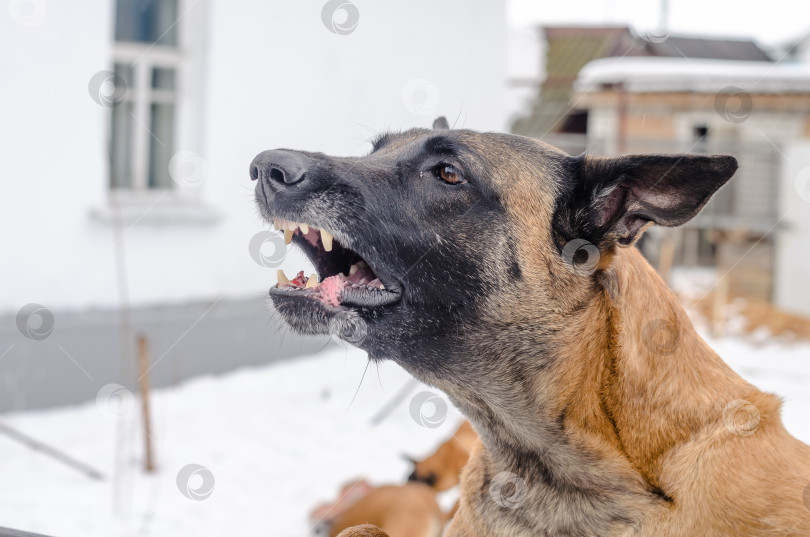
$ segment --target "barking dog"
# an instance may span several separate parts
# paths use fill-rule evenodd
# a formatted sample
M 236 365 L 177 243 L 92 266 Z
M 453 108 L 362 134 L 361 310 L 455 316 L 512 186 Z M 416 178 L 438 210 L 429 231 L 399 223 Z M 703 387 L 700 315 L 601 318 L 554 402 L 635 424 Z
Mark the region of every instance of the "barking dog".
M 482 439 L 463 474 L 461 505 L 446 534 L 453 536 L 739 536 L 810 535 L 810 448 L 787 434 L 779 418 L 779 400 L 739 378 L 697 335 L 677 300 L 632 245 L 649 225 L 677 226 L 689 221 L 734 173 L 737 161 L 730 156 L 650 155 L 613 158 L 572 157 L 537 141 L 512 135 L 441 129 L 419 129 L 378 137 L 369 156 L 341 159 L 318 153 L 280 150 L 261 152 L 249 167 L 261 213 L 309 256 L 318 275 L 288 279 L 283 275 L 270 292 L 275 307 L 291 326 L 304 334 L 335 334 L 366 350 L 371 360 L 392 359 L 422 381 L 442 389 L 467 416 Z

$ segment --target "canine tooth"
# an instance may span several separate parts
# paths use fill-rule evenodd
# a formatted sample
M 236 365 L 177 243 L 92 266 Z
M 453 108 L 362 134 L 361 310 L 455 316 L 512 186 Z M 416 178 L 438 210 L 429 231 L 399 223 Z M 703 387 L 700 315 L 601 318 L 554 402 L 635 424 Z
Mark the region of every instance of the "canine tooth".
M 293 229 L 285 229 L 284 234 L 284 238 L 285 244 L 289 245 L 291 242 L 294 231 L 294 227 Z
M 308 224 L 304 223 L 300 223 L 299 226 L 303 234 L 307 234 L 309 232 L 309 228 Z
M 325 251 L 331 251 L 333 246 L 333 237 L 330 233 L 325 230 L 321 230 L 321 240 Z
M 284 285 L 285 286 L 290 285 L 290 281 L 286 276 L 284 273 L 283 269 L 278 269 L 277 273 L 277 277 L 278 285 L 280 286 Z
M 351 265 L 351 266 L 349 270 L 349 276 L 351 276 L 355 274 L 359 269 L 359 263 Z
M 312 273 L 309 277 L 307 281 L 306 288 L 313 288 L 319 286 L 320 284 L 319 285 L 317 274 Z

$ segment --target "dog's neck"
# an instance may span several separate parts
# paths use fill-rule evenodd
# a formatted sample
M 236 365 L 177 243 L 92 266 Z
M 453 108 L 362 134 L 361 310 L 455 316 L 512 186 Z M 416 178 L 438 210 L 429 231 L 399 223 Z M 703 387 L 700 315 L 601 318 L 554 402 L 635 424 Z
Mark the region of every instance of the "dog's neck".
M 471 402 L 466 396 L 456 399 L 479 431 L 492 461 L 503 470 L 519 473 L 521 468 L 540 468 L 540 478 L 547 484 L 553 483 L 570 490 L 603 482 L 604 489 L 617 491 L 617 498 L 635 497 L 639 501 L 667 501 L 668 492 L 661 482 L 662 461 L 668 452 L 704 426 L 721 418 L 724 403 L 756 393 L 756 389 L 737 376 L 701 339 L 675 296 L 635 248 L 619 249 L 609 269 L 611 292 L 606 289 L 569 316 L 555 337 L 553 365 L 533 368 L 543 358 L 513 349 L 516 365 L 509 370 L 513 383 L 511 392 L 498 382 L 498 393 L 490 392 Z
M 725 405 L 731 401 L 756 394 L 757 390 L 732 371 L 698 334 L 677 298 L 635 248 L 619 250 L 613 264 L 619 291 L 610 299 L 610 316 L 607 322 L 611 336 L 605 371 L 602 377 L 600 405 L 614 430 L 609 436 L 618 442 L 617 446 L 648 482 L 658 487 L 662 460 L 672 448 L 683 443 L 697 431 L 718 421 Z

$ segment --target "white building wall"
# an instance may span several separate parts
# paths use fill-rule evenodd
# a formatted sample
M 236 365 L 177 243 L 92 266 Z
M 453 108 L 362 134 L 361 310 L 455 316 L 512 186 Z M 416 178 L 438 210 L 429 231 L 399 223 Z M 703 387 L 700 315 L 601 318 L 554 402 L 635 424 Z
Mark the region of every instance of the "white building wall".
M 613 154 L 617 152 L 618 148 L 617 139 L 619 127 L 619 113 L 617 107 L 596 106 L 589 109 L 588 120 L 588 138 L 592 141 L 597 141 L 601 145 L 599 148 L 601 153 L 608 154 Z
M 810 142 L 795 142 L 784 149 L 784 165 L 781 179 L 780 204 L 781 227 L 776 237 L 776 256 L 775 295 L 777 305 L 802 315 L 810 316 L 810 287 L 807 283 L 810 272 L 810 243 L 807 238 L 810 237 Z
M 179 207 L 161 203 L 129 210 L 121 241 L 116 242 L 116 227 L 92 214 L 108 214 L 106 149 L 109 112 L 90 98 L 87 85 L 94 73 L 111 67 L 113 2 L 47 3 L 47 15 L 34 27 L 19 25 L 11 17 L 0 17 L 0 100 L 3 104 L 0 141 L 4 156 L 0 160 L 0 243 L 4 247 L 0 273 L 0 312 L 12 313 L 32 301 L 54 308 L 110 307 L 119 304 L 115 252 L 124 252 L 129 300 L 135 305 L 234 296 L 257 296 L 257 304 L 275 279 L 275 270 L 258 266 L 247 253 L 251 236 L 267 227 L 258 220 L 247 172 L 251 158 L 264 149 L 287 147 L 358 156 L 370 148 L 366 141 L 379 131 L 429 125 L 437 114 L 446 115 L 453 126 L 499 131 L 505 127 L 505 0 L 389 3 L 355 0 L 361 18 L 355 31 L 345 36 L 329 32 L 322 20 L 322 2 L 200 0 L 186 3 L 190 9 L 179 21 L 191 67 L 199 66 L 179 89 L 184 99 L 177 150 L 193 150 L 208 165 L 206 178 L 190 195 L 218 217 L 211 223 L 172 221 Z M 282 266 L 289 273 L 304 266 L 301 256 L 293 252 Z

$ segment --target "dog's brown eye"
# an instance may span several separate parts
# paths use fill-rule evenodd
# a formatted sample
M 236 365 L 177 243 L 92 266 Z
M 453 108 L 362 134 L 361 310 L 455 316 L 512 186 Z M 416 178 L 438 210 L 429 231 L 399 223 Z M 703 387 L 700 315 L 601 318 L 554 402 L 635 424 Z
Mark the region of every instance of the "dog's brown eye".
M 435 172 L 437 176 L 447 183 L 452 184 L 460 184 L 466 182 L 460 171 L 453 166 L 445 164 L 442 164 L 436 167 Z

